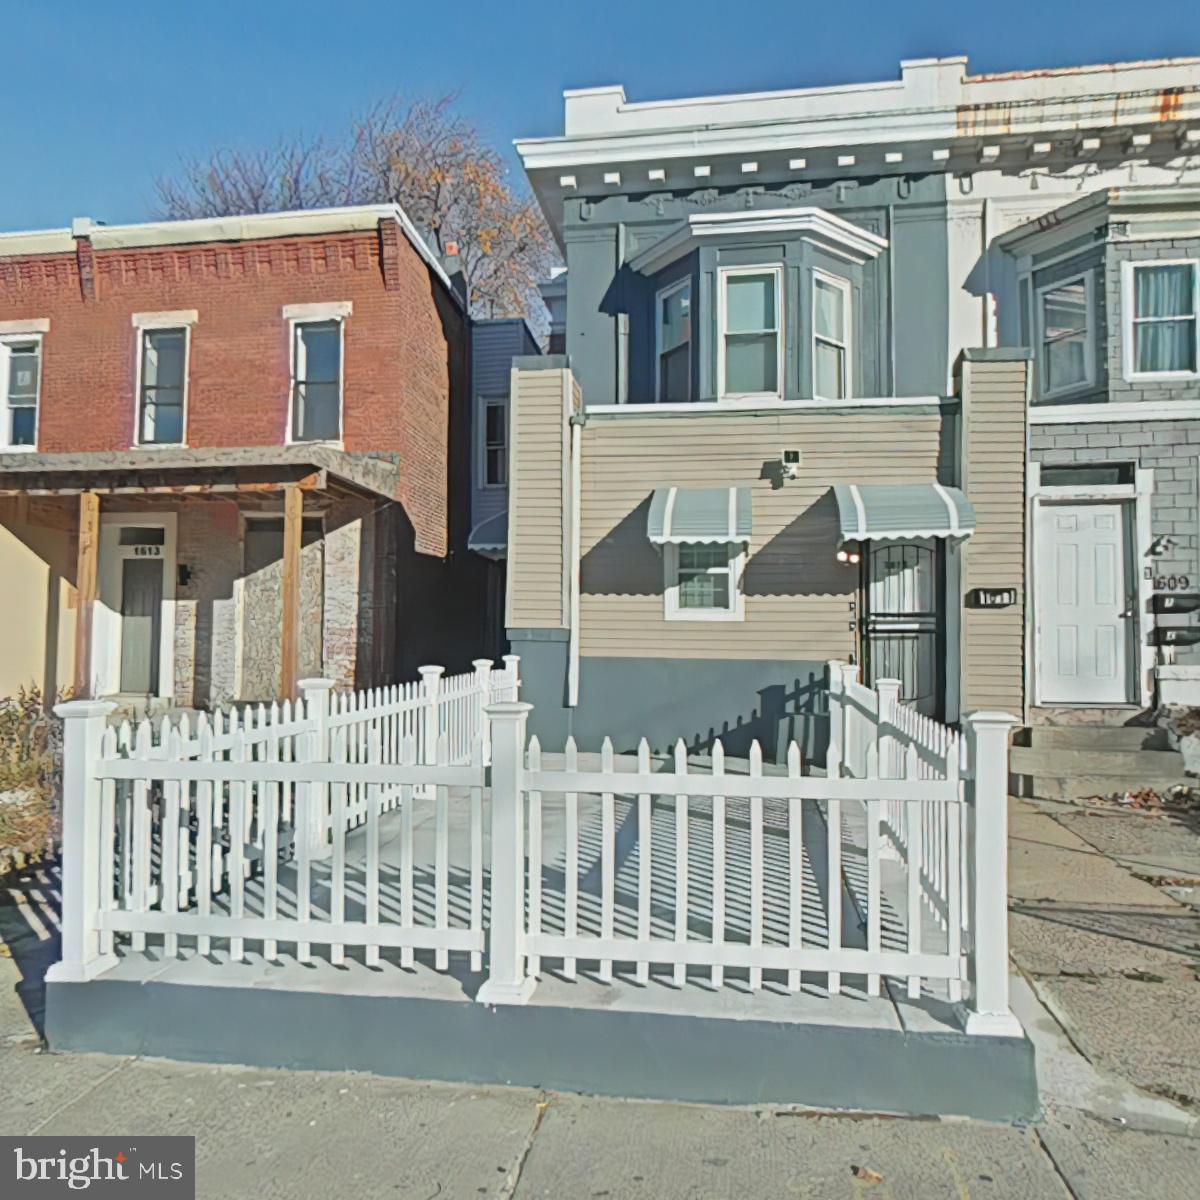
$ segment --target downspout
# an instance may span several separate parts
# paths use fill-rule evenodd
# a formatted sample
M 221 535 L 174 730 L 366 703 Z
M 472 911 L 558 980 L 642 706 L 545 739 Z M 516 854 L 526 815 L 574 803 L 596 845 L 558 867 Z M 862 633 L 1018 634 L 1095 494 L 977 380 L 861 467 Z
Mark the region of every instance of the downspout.
M 886 260 L 887 272 L 887 296 L 886 317 L 888 346 L 889 394 L 896 395 L 896 366 L 897 362 L 895 328 L 895 318 L 894 211 L 894 205 L 888 204 L 886 211 L 888 251 Z
M 582 413 L 574 413 L 569 419 L 571 433 L 570 446 L 570 470 L 571 474 L 569 527 L 570 531 L 570 572 L 568 593 L 569 611 L 569 649 L 567 691 L 567 707 L 572 708 L 578 707 L 580 632 L 580 586 L 581 564 L 580 548 L 581 524 L 581 432 L 587 416 Z

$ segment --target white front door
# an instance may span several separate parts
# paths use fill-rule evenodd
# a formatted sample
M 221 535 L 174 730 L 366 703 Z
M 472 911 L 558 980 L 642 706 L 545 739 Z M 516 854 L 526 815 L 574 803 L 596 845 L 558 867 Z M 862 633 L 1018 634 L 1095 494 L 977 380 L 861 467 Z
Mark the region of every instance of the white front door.
M 1131 593 L 1135 585 L 1130 573 L 1126 505 L 1119 502 L 1057 503 L 1042 501 L 1037 505 L 1036 529 L 1038 694 L 1040 704 L 1124 704 L 1130 699 Z

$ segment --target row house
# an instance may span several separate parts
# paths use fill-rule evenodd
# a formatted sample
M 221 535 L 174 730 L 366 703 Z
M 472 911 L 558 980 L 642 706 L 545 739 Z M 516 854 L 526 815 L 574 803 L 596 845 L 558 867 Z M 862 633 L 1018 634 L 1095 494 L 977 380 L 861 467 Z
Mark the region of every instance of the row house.
M 457 283 L 396 206 L 370 207 L 115 226 L 77 220 L 70 229 L 0 235 L 0 561 L 5 575 L 6 621 L 0 635 L 0 672 L 5 690 L 27 683 L 154 706 L 195 706 L 292 696 L 300 677 L 324 675 L 345 686 L 372 686 L 414 671 L 418 662 L 459 660 L 474 628 L 485 575 L 466 551 L 469 511 L 469 321 Z
M 516 361 L 507 539 L 507 623 L 538 723 L 553 738 L 571 730 L 584 743 L 651 732 L 659 740 L 783 743 L 797 732 L 819 747 L 824 661 L 856 661 L 867 681 L 900 677 L 905 700 L 946 721 L 977 708 L 1003 708 L 1028 721 L 1055 720 L 1064 709 L 1148 706 L 1171 665 L 1154 590 L 1196 590 L 1196 460 L 1179 425 L 1196 386 L 1195 245 L 1188 182 L 1200 180 L 1200 64 L 1195 59 L 974 77 L 961 57 L 903 62 L 898 81 L 656 102 L 629 102 L 619 86 L 566 92 L 562 135 L 517 142 L 530 181 L 561 246 L 567 268 L 545 286 L 555 357 Z

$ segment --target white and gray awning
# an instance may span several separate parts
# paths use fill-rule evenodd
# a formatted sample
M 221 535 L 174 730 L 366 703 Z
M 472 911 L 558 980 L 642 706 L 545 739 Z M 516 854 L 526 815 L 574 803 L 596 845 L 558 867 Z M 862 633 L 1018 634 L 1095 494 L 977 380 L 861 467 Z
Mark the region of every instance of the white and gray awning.
M 507 553 L 508 529 L 508 514 L 507 509 L 483 520 L 471 530 L 468 539 L 468 549 L 490 558 L 505 558 Z
M 723 543 L 748 541 L 752 529 L 751 506 L 751 488 L 744 487 L 694 488 L 668 487 L 656 489 L 653 494 L 648 517 L 648 539 L 655 544 L 678 543 Z
M 897 539 L 926 537 L 957 538 L 967 537 L 975 531 L 976 519 L 972 506 L 960 489 L 935 483 L 882 485 L 837 484 L 833 488 L 837 502 L 842 540 Z

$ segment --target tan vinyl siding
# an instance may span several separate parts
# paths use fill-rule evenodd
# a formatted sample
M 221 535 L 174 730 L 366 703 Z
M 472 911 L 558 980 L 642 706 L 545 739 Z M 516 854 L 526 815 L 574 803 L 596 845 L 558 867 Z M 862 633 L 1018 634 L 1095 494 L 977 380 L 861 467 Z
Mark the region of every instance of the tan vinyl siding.
M 927 408 L 919 410 L 798 411 L 778 414 L 592 417 L 582 433 L 582 531 L 581 654 L 587 656 L 820 661 L 853 653 L 858 569 L 837 563 L 838 515 L 830 489 L 837 482 L 902 483 L 937 479 L 944 414 Z M 663 555 L 647 540 L 647 514 L 652 491 L 660 486 L 706 487 L 738 484 L 752 486 L 753 531 L 744 577 L 745 621 L 667 621 L 664 615 Z M 782 483 L 778 469 L 781 448 L 797 446 L 803 451 L 800 478 Z
M 566 533 L 565 484 L 567 477 L 567 404 L 571 383 L 565 370 L 512 371 L 512 473 L 509 492 L 509 555 L 506 623 L 508 627 L 560 629 L 566 627 L 564 562 L 564 545 Z
M 964 487 L 977 513 L 978 526 L 966 549 L 963 574 L 964 593 L 977 587 L 1017 588 L 1018 604 L 1008 608 L 991 610 L 964 608 L 962 636 L 962 710 L 1001 709 L 1022 717 L 1024 701 L 1025 595 L 1025 439 L 1027 363 L 1019 362 L 966 362 L 963 367 L 964 424 Z

